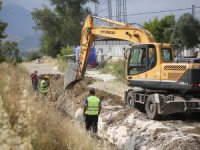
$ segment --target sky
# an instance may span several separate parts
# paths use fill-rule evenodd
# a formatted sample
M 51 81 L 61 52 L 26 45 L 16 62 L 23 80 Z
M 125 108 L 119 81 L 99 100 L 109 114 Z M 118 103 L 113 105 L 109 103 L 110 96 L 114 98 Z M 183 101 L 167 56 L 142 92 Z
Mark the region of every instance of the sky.
M 149 20 L 154 18 L 155 17 L 161 18 L 166 15 L 175 14 L 177 18 L 182 15 L 182 14 L 187 12 L 191 13 L 193 11 L 190 9 L 183 11 L 176 11 L 178 12 L 171 11 L 163 13 L 153 13 L 142 15 L 133 15 L 136 14 L 146 12 L 153 12 L 169 10 L 174 10 L 188 8 L 192 8 L 192 5 L 195 5 L 197 7 L 199 6 L 199 8 L 195 9 L 195 16 L 200 19 L 200 5 L 200 0 L 126 0 L 127 6 L 127 11 L 128 17 L 127 19 L 129 23 L 138 23 L 143 24 L 144 21 L 149 21 Z M 5 4 L 16 4 L 21 6 L 27 9 L 31 10 L 34 8 L 41 8 L 43 3 L 44 4 L 48 5 L 49 4 L 48 0 L 3 0 L 4 5 Z M 101 11 L 105 9 L 106 10 L 98 15 L 100 16 L 108 16 L 108 11 L 104 8 L 107 8 L 106 1 L 108 0 L 100 0 L 99 11 Z M 115 1 L 117 0 L 112 0 L 112 16 L 116 16 L 116 7 Z M 91 7 L 92 12 L 94 12 L 94 4 L 89 4 L 86 6 Z

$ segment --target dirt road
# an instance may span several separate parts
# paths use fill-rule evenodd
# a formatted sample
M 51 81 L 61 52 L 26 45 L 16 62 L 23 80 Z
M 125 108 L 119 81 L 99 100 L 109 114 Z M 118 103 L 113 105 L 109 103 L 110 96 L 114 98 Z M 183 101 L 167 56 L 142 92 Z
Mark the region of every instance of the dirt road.
M 87 77 L 72 88 L 68 90 L 63 93 L 59 93 L 56 100 L 57 102 L 57 108 L 61 109 L 69 114 L 83 124 L 82 108 L 82 104 L 83 100 L 88 94 L 88 89 L 91 87 L 96 88 L 97 94 L 102 100 L 103 110 L 100 116 L 99 121 L 99 131 L 98 135 L 102 138 L 107 140 L 117 145 L 119 149 L 128 150 L 172 150 L 200 150 L 200 126 L 199 121 L 194 119 L 187 116 L 172 116 L 167 117 L 160 121 L 154 121 L 147 118 L 145 114 L 135 109 L 130 109 L 125 106 L 122 101 L 123 97 L 123 91 L 130 87 L 118 81 L 113 77 L 109 75 L 104 75 L 94 71 L 87 71 L 87 76 L 94 77 L 91 78 Z M 55 87 L 53 87 L 59 89 L 61 83 L 53 83 Z M 37 70 L 37 64 L 33 65 Z M 57 82 L 56 80 L 52 80 L 52 82 Z M 49 73 L 52 73 L 51 68 Z M 97 78 L 96 81 L 92 78 Z M 26 66 L 29 68 L 31 65 Z
M 33 63 L 24 63 L 23 65 L 28 69 L 30 73 L 35 71 L 36 70 L 37 70 L 39 75 L 42 74 L 63 74 L 59 71 L 58 70 L 58 69 L 56 65 L 52 63 L 41 63 L 39 64 L 35 62 L 31 62 Z

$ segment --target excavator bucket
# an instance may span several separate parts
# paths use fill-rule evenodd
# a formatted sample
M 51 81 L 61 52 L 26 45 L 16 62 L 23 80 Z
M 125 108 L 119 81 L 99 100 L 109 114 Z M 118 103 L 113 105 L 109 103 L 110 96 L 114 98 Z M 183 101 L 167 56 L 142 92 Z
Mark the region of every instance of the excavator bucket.
M 70 68 L 65 72 L 64 84 L 64 88 L 67 89 L 69 89 L 71 87 L 79 81 L 81 80 L 79 79 L 77 79 L 77 72 L 74 70 Z

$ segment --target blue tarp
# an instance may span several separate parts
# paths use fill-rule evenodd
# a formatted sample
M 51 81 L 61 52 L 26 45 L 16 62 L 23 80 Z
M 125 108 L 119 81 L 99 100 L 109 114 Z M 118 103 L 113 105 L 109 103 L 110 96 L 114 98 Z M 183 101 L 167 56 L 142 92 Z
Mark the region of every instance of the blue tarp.
M 96 66 L 96 62 L 97 64 L 96 59 L 96 48 L 94 47 L 93 46 L 90 50 L 90 54 L 88 60 L 88 65 L 89 65 L 93 66 L 91 67 Z M 75 51 L 76 53 L 76 63 L 78 61 L 80 49 L 80 46 L 76 47 Z

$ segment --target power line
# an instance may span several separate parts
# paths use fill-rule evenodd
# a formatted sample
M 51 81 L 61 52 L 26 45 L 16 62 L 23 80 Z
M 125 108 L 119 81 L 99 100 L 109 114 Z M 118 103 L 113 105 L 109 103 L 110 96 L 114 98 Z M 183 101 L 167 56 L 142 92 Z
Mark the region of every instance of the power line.
M 192 10 L 192 8 L 180 8 L 180 9 L 166 10 L 155 11 L 149 12 L 143 12 L 139 13 L 127 14 L 127 16 L 137 16 L 142 15 L 155 14 L 169 12 L 175 12 L 187 10 Z M 195 6 L 195 9 L 199 9 L 200 7 L 200 6 Z M 100 16 L 103 17 L 109 17 L 107 16 Z M 118 17 L 116 16 L 111 16 L 114 17 Z
M 109 9 L 108 8 L 108 7 L 96 13 L 99 14 Z
M 101 3 L 99 2 L 98 6 L 99 5 L 103 5 L 107 3 L 107 0 L 105 0 L 105 1 Z
M 159 13 L 170 12 L 174 12 L 186 10 L 190 10 L 193 8 L 184 8 L 180 9 L 166 10 L 157 11 L 147 12 L 137 13 L 131 14 L 127 14 L 127 16 L 133 16 L 140 15 L 153 14 Z M 200 8 L 200 6 L 196 6 L 195 8 L 198 8 L 196 9 Z
M 171 12 L 175 12 L 187 10 L 192 10 L 191 6 L 190 8 L 182 8 L 178 9 L 166 10 L 155 11 L 149 12 L 145 12 L 137 13 L 127 14 L 127 16 L 137 16 L 141 15 L 154 14 L 160 13 Z M 11 14 L 18 15 L 23 16 L 21 15 L 27 16 L 31 16 L 31 14 L 19 13 L 13 11 L 9 11 L 5 12 L 4 11 L 0 11 L 0 14 Z M 106 8 L 98 12 L 98 14 L 103 12 L 107 10 L 109 8 Z M 195 6 L 195 9 L 199 9 L 200 7 L 200 6 Z M 118 17 L 116 16 L 111 16 L 114 17 Z M 103 17 L 107 17 L 109 16 L 105 16 Z M 198 13 L 200 12 L 195 12 Z M 106 0 L 105 2 L 107 2 Z

